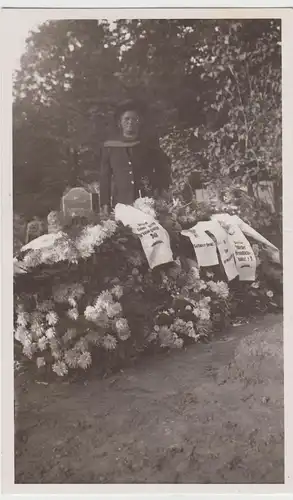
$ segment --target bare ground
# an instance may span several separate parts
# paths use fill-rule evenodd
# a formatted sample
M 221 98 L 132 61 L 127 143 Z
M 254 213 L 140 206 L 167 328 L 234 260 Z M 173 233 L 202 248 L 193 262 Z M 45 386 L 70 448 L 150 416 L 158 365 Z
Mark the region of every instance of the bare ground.
M 24 375 L 17 375 L 16 387 L 20 400 L 15 453 L 15 483 L 278 483 L 284 483 L 283 369 L 282 315 L 271 315 L 253 321 L 249 325 L 237 326 L 211 343 L 192 346 L 185 350 L 141 360 L 136 366 L 105 379 L 70 384 L 57 382 L 45 386 L 26 379 Z

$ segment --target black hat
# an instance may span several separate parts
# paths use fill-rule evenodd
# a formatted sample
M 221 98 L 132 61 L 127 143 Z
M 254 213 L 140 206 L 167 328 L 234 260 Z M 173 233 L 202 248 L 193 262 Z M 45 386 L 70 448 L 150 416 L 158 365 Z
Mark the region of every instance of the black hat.
M 122 114 L 126 112 L 127 111 L 136 111 L 142 118 L 146 113 L 146 107 L 145 103 L 140 100 L 131 99 L 127 99 L 119 104 L 116 108 L 115 113 L 115 117 L 116 121 L 118 121 Z

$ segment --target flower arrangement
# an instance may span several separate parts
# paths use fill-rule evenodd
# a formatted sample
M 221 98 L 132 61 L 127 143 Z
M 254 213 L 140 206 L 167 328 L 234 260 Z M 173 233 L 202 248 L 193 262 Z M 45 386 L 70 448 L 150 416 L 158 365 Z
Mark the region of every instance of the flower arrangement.
M 231 315 L 251 312 L 253 305 L 257 304 L 261 310 L 270 307 L 277 307 L 279 294 L 275 292 L 259 266 L 257 280 L 251 284 L 227 283 L 223 270 L 219 267 L 198 269 L 192 249 L 180 236 L 181 229 L 190 227 L 200 220 L 208 220 L 210 213 L 202 206 L 196 204 L 186 207 L 179 201 L 154 200 L 150 198 L 141 198 L 134 203 L 134 207 L 156 217 L 160 224 L 168 230 L 175 262 L 150 271 L 138 237 L 111 219 L 95 224 L 82 225 L 73 231 L 65 229 L 42 237 L 23 248 L 18 257 L 25 265 L 29 272 L 17 276 L 15 283 L 15 322 L 14 336 L 16 344 L 21 347 L 23 357 L 34 362 L 38 370 L 47 370 L 61 378 L 77 370 L 86 370 L 98 361 L 106 366 L 109 360 L 116 356 L 117 362 L 144 350 L 177 349 L 209 338 L 212 333 L 224 326 Z M 255 251 L 262 261 L 261 250 L 257 247 Z

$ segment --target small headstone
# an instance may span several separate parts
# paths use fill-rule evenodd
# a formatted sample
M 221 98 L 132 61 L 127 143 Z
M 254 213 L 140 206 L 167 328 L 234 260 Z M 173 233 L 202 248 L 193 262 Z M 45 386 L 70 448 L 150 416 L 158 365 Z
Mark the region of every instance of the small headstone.
M 274 183 L 271 181 L 260 181 L 257 183 L 253 184 L 252 189 L 253 187 L 253 193 L 255 197 L 269 205 L 272 212 L 275 212 L 274 193 Z
M 72 188 L 72 189 L 62 197 L 62 212 L 65 217 L 90 217 L 93 212 L 93 205 L 92 194 L 83 188 Z
M 62 222 L 62 218 L 60 212 L 55 211 L 51 211 L 48 215 L 47 217 L 48 233 L 57 233 L 62 230 L 63 227 Z
M 43 221 L 36 217 L 34 219 L 27 224 L 26 234 L 26 238 L 25 242 L 26 244 L 44 234 L 44 226 Z

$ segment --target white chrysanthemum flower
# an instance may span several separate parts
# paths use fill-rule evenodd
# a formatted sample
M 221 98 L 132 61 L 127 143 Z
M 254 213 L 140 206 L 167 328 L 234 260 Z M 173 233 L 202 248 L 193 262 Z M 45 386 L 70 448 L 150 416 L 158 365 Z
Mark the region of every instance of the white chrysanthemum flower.
M 95 308 L 96 307 L 91 306 L 87 306 L 84 312 L 84 315 L 87 320 L 90 321 L 94 322 L 96 320 L 99 313 L 98 312 Z
M 62 357 L 62 355 L 60 351 L 58 350 L 53 350 L 52 348 L 51 353 L 52 355 L 55 360 L 60 360 Z
M 178 348 L 181 343 L 179 338 L 177 334 L 168 327 L 166 326 L 162 326 L 159 331 L 158 336 L 161 346 L 163 347 Z
M 77 308 L 71 308 L 73 309 L 69 309 L 67 312 L 68 317 L 73 320 L 77 320 L 79 316 L 79 312 L 78 312 Z
M 28 334 L 28 332 L 25 327 L 19 325 L 15 331 L 14 336 L 16 340 L 23 344 Z
M 131 333 L 128 322 L 126 318 L 120 318 L 115 322 L 115 326 L 117 331 L 117 334 L 120 340 L 125 341 L 130 338 L 131 334 Z
M 66 365 L 63 361 L 57 361 L 57 362 L 53 364 L 52 369 L 58 376 L 63 376 L 67 374 L 68 374 L 68 369 Z
M 274 295 L 273 291 L 269 290 L 266 292 L 266 295 L 270 298 L 272 298 Z
M 30 359 L 32 358 L 33 354 L 33 349 L 31 344 L 26 344 L 25 346 L 24 344 L 23 350 L 24 351 L 22 351 L 24 355 Z
M 68 302 L 68 303 L 72 308 L 76 308 L 77 306 L 77 302 L 75 298 L 71 297 L 69 297 Z
M 260 283 L 258 282 L 253 282 L 251 285 L 252 288 L 257 289 L 260 287 Z
M 80 358 L 80 353 L 74 348 L 65 352 L 64 359 L 67 365 L 71 368 L 77 368 L 78 364 L 79 356 Z
M 106 229 L 106 235 L 108 238 L 115 234 L 115 233 L 117 229 L 117 223 L 113 220 L 109 219 L 105 221 L 104 221 L 102 226 L 105 231 Z
M 130 332 L 130 330 L 128 322 L 126 318 L 118 318 L 120 319 L 116 320 L 115 325 L 117 332 Z
M 133 205 L 134 207 L 142 212 L 151 216 L 156 219 L 156 213 L 154 207 L 154 199 L 147 197 L 143 197 L 145 198 L 140 198 L 136 199 Z
M 53 326 L 57 324 L 59 319 L 57 313 L 54 311 L 49 311 L 46 316 L 46 320 L 49 325 Z
M 199 316 L 200 320 L 205 321 L 209 320 L 210 318 L 210 311 L 207 309 L 201 309 L 200 312 Z
M 101 293 L 98 297 L 95 304 L 95 307 L 97 307 L 101 305 L 113 302 L 113 298 L 111 292 L 108 290 L 106 290 L 102 292 Z
M 56 332 L 55 328 L 52 327 L 46 330 L 46 335 L 47 339 L 51 340 L 52 339 L 56 337 Z
M 17 324 L 21 326 L 26 327 L 28 323 L 30 320 L 30 314 L 26 312 L 20 312 L 17 317 Z
M 44 357 L 38 357 L 36 361 L 37 367 L 40 368 L 46 365 L 46 363 Z
M 48 339 L 44 336 L 40 338 L 37 343 L 38 345 L 39 350 L 42 351 L 46 350 L 48 343 Z
M 119 285 L 115 285 L 112 289 L 111 291 L 114 296 L 119 300 L 122 297 L 123 293 L 123 287 Z
M 228 284 L 222 281 L 215 282 L 213 281 L 209 281 L 207 284 L 211 291 L 220 297 L 224 299 L 227 299 L 229 296 L 229 289 Z
M 88 351 L 84 352 L 79 356 L 78 362 L 78 366 L 83 369 L 85 370 L 86 369 L 90 366 L 92 362 L 92 358 L 90 352 L 86 352 Z
M 108 334 L 103 337 L 101 342 L 104 348 L 107 350 L 112 351 L 110 350 L 115 350 L 117 344 L 117 340 L 112 335 Z
M 122 312 L 122 307 L 120 303 L 119 302 L 115 302 L 117 303 L 107 305 L 106 311 L 109 318 L 113 318 L 119 316 Z

